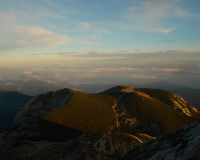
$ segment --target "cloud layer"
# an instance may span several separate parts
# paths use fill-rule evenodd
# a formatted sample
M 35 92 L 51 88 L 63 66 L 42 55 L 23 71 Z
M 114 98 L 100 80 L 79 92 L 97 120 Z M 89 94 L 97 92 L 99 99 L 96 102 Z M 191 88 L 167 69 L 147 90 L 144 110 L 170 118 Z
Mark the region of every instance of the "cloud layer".
M 66 36 L 54 33 L 46 29 L 42 28 L 35 27 L 33 28 L 27 28 L 19 27 L 14 30 L 0 31 L 0 37 L 5 41 L 0 43 L 0 50 L 2 51 L 12 49 L 28 47 L 34 48 L 36 47 L 47 46 L 51 46 L 65 44 L 69 43 L 72 40 L 67 36 Z

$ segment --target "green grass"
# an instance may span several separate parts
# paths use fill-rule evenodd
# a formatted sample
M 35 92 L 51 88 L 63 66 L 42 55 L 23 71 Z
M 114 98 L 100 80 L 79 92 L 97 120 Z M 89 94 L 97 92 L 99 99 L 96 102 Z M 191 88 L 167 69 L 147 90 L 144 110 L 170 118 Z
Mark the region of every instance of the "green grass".
M 111 127 L 116 126 L 116 117 L 112 107 L 113 106 L 115 105 L 115 101 L 111 96 L 102 94 L 88 94 L 72 90 L 68 90 L 74 95 L 71 98 L 69 103 L 64 107 L 58 109 L 54 109 L 47 113 L 43 119 L 52 122 L 75 129 L 85 132 L 109 132 L 111 129 Z

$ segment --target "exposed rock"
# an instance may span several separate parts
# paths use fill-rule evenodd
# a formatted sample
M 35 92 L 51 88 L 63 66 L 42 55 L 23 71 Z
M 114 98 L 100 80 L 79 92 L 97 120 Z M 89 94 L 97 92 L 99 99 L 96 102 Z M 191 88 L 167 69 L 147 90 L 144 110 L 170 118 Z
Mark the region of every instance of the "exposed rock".
M 7 153 L 4 159 L 17 160 L 25 160 L 29 159 L 40 160 L 83 160 L 113 160 L 120 156 L 124 154 L 128 151 L 142 144 L 141 142 L 134 138 L 128 135 L 122 134 L 95 133 L 91 133 L 89 134 L 84 134 L 74 139 L 68 141 L 60 142 L 53 142 L 41 141 L 35 142 L 25 141 L 24 144 L 15 148 L 11 151 Z M 141 140 L 143 140 L 143 136 L 141 136 Z
M 194 122 L 193 124 L 185 126 L 182 128 L 166 135 L 162 136 L 155 140 L 145 144 L 141 146 L 130 151 L 120 158 L 118 160 L 147 160 L 176 160 L 174 159 L 181 160 L 199 160 L 200 158 L 200 122 Z
M 15 144 L 19 141 L 23 139 L 41 139 L 40 137 L 42 136 L 40 132 L 38 130 L 38 120 L 39 120 L 46 114 L 51 110 L 54 108 L 59 108 L 65 106 L 67 102 L 69 102 L 70 99 L 72 95 L 73 94 L 68 91 L 68 89 L 64 89 L 57 91 L 53 92 L 49 92 L 45 94 L 36 96 L 33 98 L 22 108 L 20 110 L 17 114 L 12 126 L 5 132 L 0 136 L 0 157 L 4 155 L 10 148 L 11 150 Z
M 118 128 L 120 133 L 127 133 L 127 132 L 132 134 L 140 132 L 145 133 L 152 136 L 159 136 L 170 132 L 174 130 L 182 127 L 187 124 L 193 123 L 195 119 L 196 120 L 200 120 L 200 112 L 195 108 L 188 103 L 183 99 L 177 95 L 171 92 L 157 89 L 151 89 L 139 88 L 135 89 L 130 87 L 122 86 L 117 86 L 100 93 L 103 94 L 107 94 L 112 96 L 116 100 L 116 104 L 114 108 L 115 113 L 118 120 Z
M 63 89 L 61 90 L 60 90 L 52 92 L 48 92 L 48 93 L 36 96 L 30 101 L 29 101 L 25 107 L 24 107 L 18 112 L 14 121 L 14 125 L 19 125 L 24 128 L 30 128 L 37 127 L 37 120 L 42 118 L 43 117 L 51 110 L 55 108 L 60 108 L 65 106 L 70 99 L 72 95 L 72 93 L 70 93 L 68 89 Z

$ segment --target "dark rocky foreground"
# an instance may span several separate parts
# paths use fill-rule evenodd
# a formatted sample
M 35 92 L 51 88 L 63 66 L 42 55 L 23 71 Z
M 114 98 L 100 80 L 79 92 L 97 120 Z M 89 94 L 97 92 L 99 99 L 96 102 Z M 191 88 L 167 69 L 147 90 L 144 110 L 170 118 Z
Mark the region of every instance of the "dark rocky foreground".
M 42 141 L 24 141 L 6 154 L 4 158 L 5 160 L 9 159 L 14 160 L 25 160 L 29 159 L 38 160 L 100 160 L 104 159 L 106 160 L 115 159 L 120 156 L 124 154 L 128 151 L 142 144 L 141 142 L 133 137 L 121 134 L 117 134 L 99 133 L 93 133 L 91 134 L 84 134 L 78 137 L 71 140 L 58 142 Z M 144 142 L 151 139 L 144 138 L 140 137 Z
M 56 141 L 27 141 L 21 141 L 21 143 L 15 144 L 14 148 L 4 154 L 4 158 L 1 160 L 28 160 L 26 159 L 35 160 L 113 160 L 168 160 L 200 160 L 200 122 L 195 122 L 171 133 L 161 136 L 155 140 L 151 141 L 151 139 L 145 136 L 139 135 L 136 137 L 132 137 L 128 135 L 124 134 L 95 133 L 83 134 L 71 140 L 55 142 Z M 141 144 L 142 140 L 145 144 Z
M 120 158 L 117 160 L 170 160 L 199 160 L 200 158 L 200 122 L 196 122 L 192 124 L 185 126 L 182 128 L 166 135 L 162 136 L 155 140 L 151 142 L 145 144 L 141 146 L 130 151 Z

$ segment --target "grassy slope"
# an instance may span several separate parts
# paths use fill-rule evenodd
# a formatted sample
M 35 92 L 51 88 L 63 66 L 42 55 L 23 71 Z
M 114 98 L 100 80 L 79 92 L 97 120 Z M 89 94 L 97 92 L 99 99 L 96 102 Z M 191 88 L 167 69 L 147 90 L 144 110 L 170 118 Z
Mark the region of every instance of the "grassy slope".
M 118 106 L 121 111 L 123 111 L 124 105 L 127 110 L 128 110 L 129 114 L 130 115 L 127 115 L 128 118 L 132 118 L 136 117 L 137 119 L 141 119 L 144 123 L 157 122 L 162 126 L 164 134 L 170 132 L 175 129 L 182 127 L 182 126 L 192 122 L 194 121 L 186 116 L 180 114 L 180 113 L 164 103 L 156 101 L 153 100 L 145 97 L 139 96 L 138 94 L 134 93 L 127 93 L 123 98 L 120 105 Z M 127 133 L 129 133 L 133 132 L 126 123 L 122 124 L 127 126 L 124 127 L 126 127 Z
M 173 92 L 172 94 L 172 92 L 159 89 L 137 89 L 145 93 L 158 100 L 163 102 L 168 105 L 172 107 L 175 107 L 175 104 L 170 100 L 172 99 L 178 102 L 178 99 L 176 95 L 175 97 Z M 189 103 L 186 104 L 188 109 L 192 114 L 193 116 L 193 118 L 200 120 L 200 114 L 196 112 L 190 107 L 192 107 Z
M 85 132 L 106 132 L 110 131 L 113 126 L 114 128 L 111 132 L 120 132 L 132 134 L 139 132 L 141 125 L 156 122 L 162 127 L 162 134 L 168 133 L 185 125 L 194 122 L 194 119 L 198 119 L 200 115 L 199 113 L 194 114 L 192 118 L 187 116 L 178 110 L 174 110 L 174 104 L 171 99 L 178 101 L 172 92 L 162 90 L 154 89 L 136 89 L 149 95 L 155 99 L 148 98 L 137 94 L 137 93 L 132 92 L 128 93 L 119 91 L 126 88 L 125 86 L 118 86 L 120 87 L 108 89 L 104 94 L 88 94 L 72 90 L 69 91 L 74 94 L 66 106 L 59 109 L 54 109 L 47 114 L 43 119 L 60 125 L 69 127 Z M 122 116 L 118 119 L 125 131 L 119 130 L 116 126 L 116 116 L 112 108 L 115 104 L 113 97 L 121 97 L 116 108 L 115 108 L 118 114 L 122 114 Z M 133 119 L 134 117 L 141 122 L 134 127 L 126 119 Z M 186 105 L 189 107 L 189 104 Z
M 74 94 L 73 95 L 68 104 L 64 107 L 58 109 L 54 109 L 48 113 L 42 118 L 45 120 L 69 127 L 86 132 L 109 132 L 111 129 L 111 127 L 116 126 L 116 117 L 114 112 L 112 108 L 115 104 L 114 100 L 111 96 L 107 95 L 93 94 L 88 94 L 72 90 L 69 91 Z

